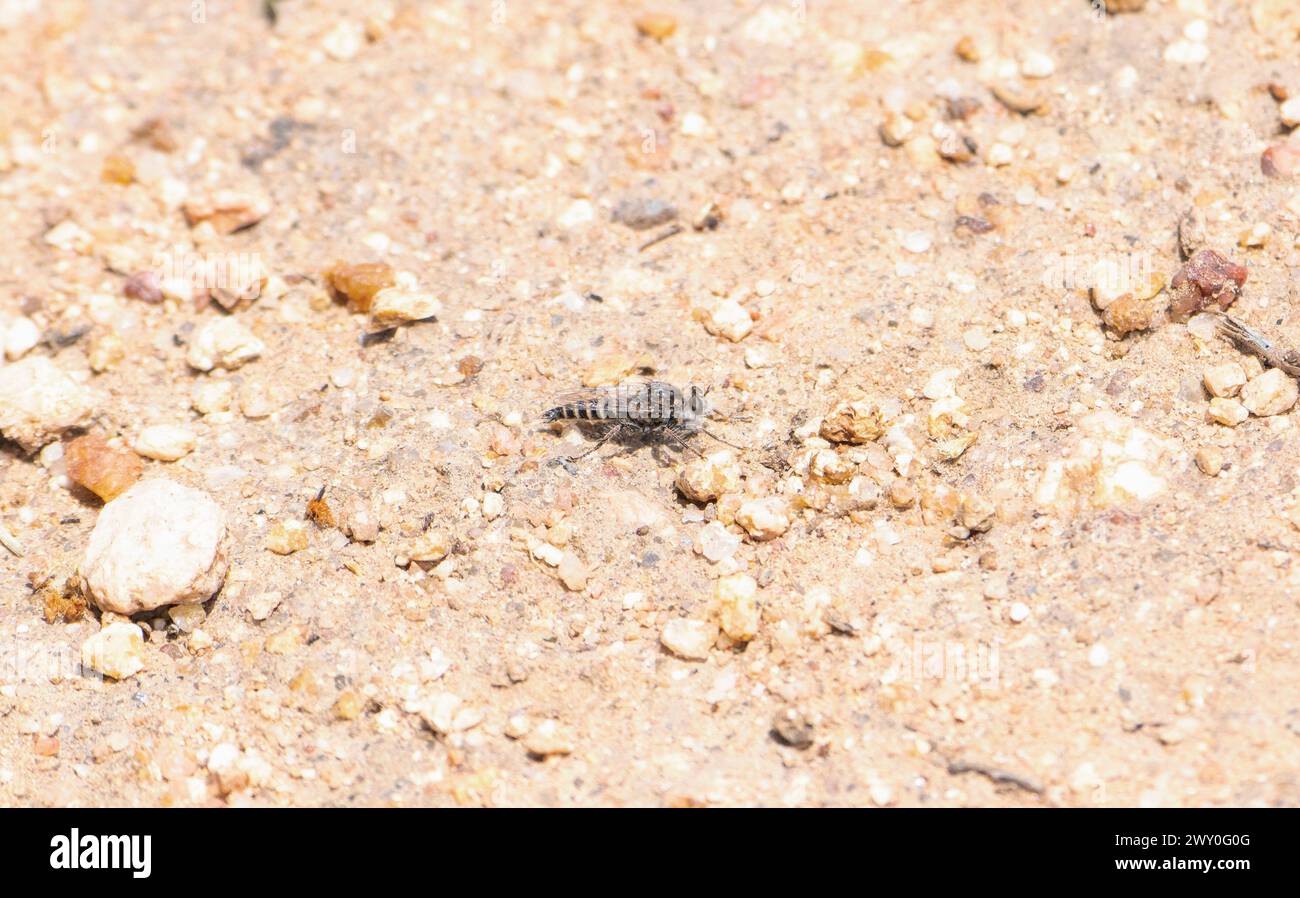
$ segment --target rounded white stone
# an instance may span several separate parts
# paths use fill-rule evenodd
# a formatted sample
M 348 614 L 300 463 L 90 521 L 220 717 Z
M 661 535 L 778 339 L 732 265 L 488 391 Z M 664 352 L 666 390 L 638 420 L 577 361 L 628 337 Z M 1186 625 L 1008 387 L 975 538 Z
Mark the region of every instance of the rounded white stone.
M 90 598 L 101 609 L 128 614 L 174 604 L 206 602 L 220 587 L 228 569 L 228 543 L 224 512 L 206 493 L 162 478 L 142 481 L 103 507 L 93 532 L 80 570 Z

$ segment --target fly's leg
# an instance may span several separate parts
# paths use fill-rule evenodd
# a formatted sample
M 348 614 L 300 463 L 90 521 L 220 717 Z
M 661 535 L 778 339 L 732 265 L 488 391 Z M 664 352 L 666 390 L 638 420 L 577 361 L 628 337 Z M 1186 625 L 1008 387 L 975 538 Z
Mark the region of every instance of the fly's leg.
M 571 456 L 569 461 L 576 461 L 581 459 L 594 452 L 615 436 L 619 434 L 623 428 L 623 424 L 619 423 L 613 426 L 603 435 L 598 439 L 596 443 L 587 450 L 576 456 Z
M 742 451 L 746 449 L 745 447 L 733 444 L 712 433 L 705 428 L 701 427 L 700 431 L 716 441 L 725 445 Z
M 703 454 L 686 442 L 684 438 L 684 434 L 676 428 L 670 427 L 663 428 L 662 433 L 684 448 L 693 453 L 700 458 L 704 458 Z

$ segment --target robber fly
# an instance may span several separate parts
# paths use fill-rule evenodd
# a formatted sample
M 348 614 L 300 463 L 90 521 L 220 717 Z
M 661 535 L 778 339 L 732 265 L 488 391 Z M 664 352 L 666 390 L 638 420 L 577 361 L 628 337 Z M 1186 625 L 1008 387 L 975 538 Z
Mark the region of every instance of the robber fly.
M 570 460 L 583 458 L 619 434 L 632 433 L 668 438 L 699 456 L 699 451 L 685 443 L 688 437 L 701 432 L 713 439 L 734 448 L 740 448 L 713 434 L 704 427 L 704 420 L 714 411 L 707 397 L 708 390 L 690 384 L 683 390 L 662 381 L 647 381 L 571 392 L 557 397 L 558 404 L 543 413 L 542 418 L 545 422 L 571 420 L 604 423 L 611 425 L 591 448 Z

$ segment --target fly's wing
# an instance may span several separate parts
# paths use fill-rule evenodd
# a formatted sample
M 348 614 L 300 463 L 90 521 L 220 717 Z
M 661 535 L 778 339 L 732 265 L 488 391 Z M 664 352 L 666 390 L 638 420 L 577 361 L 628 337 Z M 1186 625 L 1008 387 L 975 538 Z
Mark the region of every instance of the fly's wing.
M 560 410 L 575 406 L 585 406 L 592 411 L 591 418 L 598 418 L 606 420 L 620 420 L 626 418 L 628 403 L 628 390 L 620 385 L 582 388 L 564 391 L 554 395 L 552 408 L 543 414 L 544 420 L 554 420 L 564 416 Z M 633 386 L 630 390 L 635 394 L 640 388 Z

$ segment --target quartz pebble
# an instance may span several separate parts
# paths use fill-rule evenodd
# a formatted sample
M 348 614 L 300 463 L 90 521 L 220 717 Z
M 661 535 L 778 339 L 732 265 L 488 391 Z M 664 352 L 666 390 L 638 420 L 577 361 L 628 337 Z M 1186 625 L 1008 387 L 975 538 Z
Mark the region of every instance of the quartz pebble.
M 789 529 L 790 521 L 785 500 L 779 497 L 768 497 L 760 499 L 751 500 L 742 504 L 736 511 L 735 519 L 754 540 L 765 541 L 778 537 Z
M 80 568 L 88 596 L 102 610 L 130 614 L 177 603 L 206 601 L 222 586 L 228 567 L 228 539 L 223 511 L 207 494 L 163 478 L 143 480 L 107 504 L 100 513 Z
M 721 522 L 715 520 L 707 524 L 698 531 L 693 542 L 694 550 L 712 563 L 722 562 L 732 557 L 738 550 L 741 544 L 741 538 L 727 529 Z
M 1169 459 L 1177 454 L 1178 446 L 1174 441 L 1139 426 L 1133 421 L 1107 409 L 1085 415 L 1067 445 L 1064 458 L 1048 462 L 1035 490 L 1035 501 L 1039 506 L 1071 511 L 1086 507 L 1104 508 L 1131 501 L 1145 501 L 1163 492 L 1168 482 L 1161 473 Z
M 1241 390 L 1241 402 L 1250 413 L 1261 417 L 1277 415 L 1287 412 L 1294 406 L 1300 393 L 1295 380 L 1279 369 L 1271 368 L 1249 381 Z
M 574 749 L 573 738 L 566 729 L 553 719 L 547 719 L 539 723 L 522 736 L 521 741 L 526 750 L 533 756 L 540 758 L 571 754 Z
M 67 375 L 55 363 L 45 356 L 31 356 L 0 368 L 0 434 L 20 445 L 27 453 L 36 451 L 68 430 L 88 424 L 95 402 L 94 394 Z
M 391 327 L 400 324 L 424 320 L 435 317 L 441 313 L 441 302 L 430 293 L 391 287 L 379 291 L 374 294 L 370 307 L 371 321 L 376 327 Z
M 228 381 L 223 380 L 215 381 L 204 380 L 195 385 L 191 395 L 191 406 L 201 414 L 213 414 L 227 411 L 231 408 L 234 398 L 234 385 Z
M 1199 469 L 1206 475 L 1212 477 L 1216 476 L 1222 471 L 1225 462 L 1223 452 L 1218 446 L 1201 446 L 1195 456 L 1195 461 Z
M 309 543 L 306 523 L 298 519 L 286 519 L 274 522 L 269 528 L 267 533 L 266 544 L 267 549 L 275 554 L 286 555 L 306 549 Z
M 1249 411 L 1241 402 L 1234 398 L 1226 398 L 1216 397 L 1211 399 L 1208 408 L 1208 415 L 1211 420 L 1226 426 L 1234 427 L 1249 418 Z
M 565 588 L 571 591 L 580 591 L 586 588 L 587 583 L 590 573 L 589 569 L 573 551 L 565 551 L 562 556 L 556 571 Z
M 111 446 L 103 436 L 97 433 L 92 433 L 70 441 L 64 449 L 64 460 L 69 479 L 95 494 L 105 502 L 109 502 L 132 486 L 141 476 L 143 467 L 138 457 L 127 450 Z
M 261 356 L 267 348 L 244 324 L 234 317 L 213 318 L 195 334 L 186 356 L 188 365 L 200 371 L 210 371 L 218 367 L 233 370 Z
M 81 662 L 84 667 L 117 680 L 127 679 L 145 668 L 144 641 L 140 626 L 127 622 L 112 622 L 84 641 L 81 647 Z
M 7 327 L 0 326 L 0 334 L 3 334 L 3 350 L 5 357 L 11 361 L 15 361 L 21 358 L 39 343 L 41 336 L 40 330 L 32 320 L 24 315 L 10 321 Z
M 686 464 L 676 479 L 676 485 L 679 491 L 690 500 L 703 504 L 717 499 L 724 494 L 737 491 L 740 487 L 741 469 L 732 450 L 720 450 Z
M 179 460 L 194 450 L 197 444 L 197 436 L 188 428 L 176 425 L 154 425 L 142 429 L 133 443 L 133 448 L 138 454 L 151 459 L 167 462 Z
M 1227 362 L 1207 368 L 1203 373 L 1203 381 L 1206 388 L 1213 397 L 1232 397 L 1237 395 L 1241 388 L 1247 381 L 1245 370 L 1238 362 Z
M 262 220 L 271 210 L 271 200 L 263 195 L 227 189 L 222 189 L 203 194 L 185 202 L 183 208 L 187 219 L 191 226 L 207 222 L 218 234 L 226 235 L 251 226 Z
M 757 584 L 754 578 L 744 573 L 736 573 L 719 578 L 715 585 L 715 600 L 717 604 L 719 626 L 728 637 L 738 642 L 748 642 L 757 635 L 760 622 L 760 612 L 757 600 Z
M 673 618 L 662 630 L 660 640 L 664 647 L 674 654 L 687 660 L 704 660 L 708 658 L 711 649 L 719 634 L 719 626 L 713 622 L 695 619 Z
M 845 400 L 836 405 L 823 420 L 819 430 L 820 437 L 832 442 L 858 444 L 873 442 L 883 434 L 887 423 L 879 404 L 867 399 L 853 400 Z
M 281 603 L 283 599 L 282 593 L 277 591 L 257 592 L 245 599 L 245 607 L 254 620 L 261 621 L 267 619 Z
M 733 299 L 724 299 L 716 304 L 705 321 L 705 329 L 710 333 L 738 343 L 753 329 L 753 320 L 748 311 L 740 303 Z

